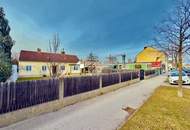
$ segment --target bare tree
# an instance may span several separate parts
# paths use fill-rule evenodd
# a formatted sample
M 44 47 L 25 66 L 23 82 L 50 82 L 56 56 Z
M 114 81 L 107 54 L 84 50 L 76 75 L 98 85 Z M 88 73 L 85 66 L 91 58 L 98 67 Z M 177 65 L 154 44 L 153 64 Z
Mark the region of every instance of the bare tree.
M 88 56 L 87 59 L 89 71 L 92 73 L 96 71 L 96 63 L 100 61 L 99 60 L 97 56 L 91 52 Z
M 108 61 L 108 64 L 116 64 L 117 62 L 117 57 L 116 56 L 112 56 L 111 54 L 107 57 Z
M 54 55 L 50 54 L 52 53 L 54 54 L 58 53 L 58 52 L 60 48 L 60 43 L 61 45 L 60 40 L 60 39 L 58 34 L 54 34 L 53 37 L 53 39 L 51 40 L 49 40 L 49 51 L 50 53 L 48 59 L 49 63 L 48 64 L 48 68 L 50 75 L 50 77 L 58 77 L 59 75 L 58 70 L 59 68 L 58 69 L 59 63 L 57 62 L 55 62 L 55 58 Z
M 183 60 L 183 56 L 186 54 L 190 54 L 190 1 L 188 0 L 178 0 L 177 3 L 176 7 L 170 12 L 170 14 L 167 19 L 163 21 L 157 29 L 157 31 L 159 34 L 159 35 L 157 38 L 156 36 L 157 46 L 158 47 L 165 51 L 165 52 L 174 56 L 177 63 L 177 65 L 179 73 L 179 77 L 178 86 L 179 84 L 178 95 L 179 97 L 183 97 L 183 93 L 182 82 L 183 84 L 182 78 Z

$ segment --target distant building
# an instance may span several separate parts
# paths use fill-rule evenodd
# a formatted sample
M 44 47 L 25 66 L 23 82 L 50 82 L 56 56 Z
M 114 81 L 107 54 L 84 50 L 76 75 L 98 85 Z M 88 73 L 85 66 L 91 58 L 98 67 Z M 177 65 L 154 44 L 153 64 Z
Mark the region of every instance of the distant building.
M 81 60 L 80 62 L 82 66 L 83 64 L 83 67 L 81 67 L 83 73 L 100 73 L 101 71 L 102 64 L 101 63 L 99 60 L 92 61 L 88 60 Z
M 42 52 L 38 50 L 39 51 L 30 51 L 22 50 L 19 57 L 19 77 L 46 77 L 50 76 L 50 73 L 55 73 L 60 75 L 75 74 L 80 74 L 80 64 L 78 64 L 79 60 L 77 56 L 75 55 L 62 54 L 54 53 Z M 55 65 L 52 67 L 50 67 L 52 63 L 53 64 Z
M 18 60 L 16 59 L 14 59 L 11 61 L 12 65 L 12 71 L 11 75 L 7 81 L 9 82 L 13 82 L 17 81 L 18 77 Z
M 138 69 L 148 70 L 152 69 L 151 64 L 152 63 L 130 63 L 126 64 L 126 69 L 129 70 L 140 70 Z
M 144 47 L 144 48 L 141 52 L 137 54 L 135 61 L 137 63 L 147 63 L 151 65 L 151 68 L 160 68 L 164 71 L 167 71 L 168 67 L 168 60 L 167 55 L 163 52 L 151 47 Z

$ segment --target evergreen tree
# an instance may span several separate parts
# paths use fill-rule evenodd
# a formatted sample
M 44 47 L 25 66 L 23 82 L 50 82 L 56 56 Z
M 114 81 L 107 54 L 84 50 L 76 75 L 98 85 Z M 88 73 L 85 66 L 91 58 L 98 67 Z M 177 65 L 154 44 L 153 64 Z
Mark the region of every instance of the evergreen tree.
M 87 59 L 87 61 L 92 62 L 98 62 L 99 61 L 97 56 L 91 52 L 88 56 Z
M 11 29 L 10 28 L 8 24 L 8 20 L 5 18 L 5 14 L 3 9 L 4 8 L 0 7 L 0 82 L 4 82 L 10 77 L 12 68 L 11 63 L 11 50 L 13 45 L 13 41 L 9 34 Z
M 10 77 L 12 68 L 11 66 L 11 62 L 7 55 L 5 53 L 1 52 L 0 53 L 0 82 L 5 82 L 7 79 L 8 78 Z

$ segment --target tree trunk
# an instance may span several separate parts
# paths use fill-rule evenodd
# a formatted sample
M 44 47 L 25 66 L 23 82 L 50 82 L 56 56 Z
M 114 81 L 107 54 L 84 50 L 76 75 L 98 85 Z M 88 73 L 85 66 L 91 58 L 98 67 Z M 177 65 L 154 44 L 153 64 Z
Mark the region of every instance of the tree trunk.
M 173 67 L 177 68 L 178 66 L 178 58 L 177 54 L 174 54 L 174 64 L 175 66 Z
M 179 78 L 178 82 L 179 86 L 178 91 L 178 97 L 183 97 L 183 90 L 182 86 L 183 82 L 182 77 L 182 69 L 183 67 L 182 62 L 183 64 L 182 57 L 182 42 L 180 42 L 179 50 L 179 54 L 177 55 L 179 55 L 178 59 L 179 57 L 179 62 L 178 66 L 179 72 Z

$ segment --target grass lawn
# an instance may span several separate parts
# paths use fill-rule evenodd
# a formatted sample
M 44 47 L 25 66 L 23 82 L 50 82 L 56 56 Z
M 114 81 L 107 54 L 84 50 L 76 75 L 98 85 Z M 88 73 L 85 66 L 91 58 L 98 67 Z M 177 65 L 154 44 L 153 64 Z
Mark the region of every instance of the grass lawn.
M 153 96 L 148 99 L 148 100 L 139 110 L 120 130 L 190 130 L 190 89 L 184 89 L 184 98 L 179 98 L 176 96 L 177 92 L 177 88 L 166 87 L 162 87 L 157 89 Z

